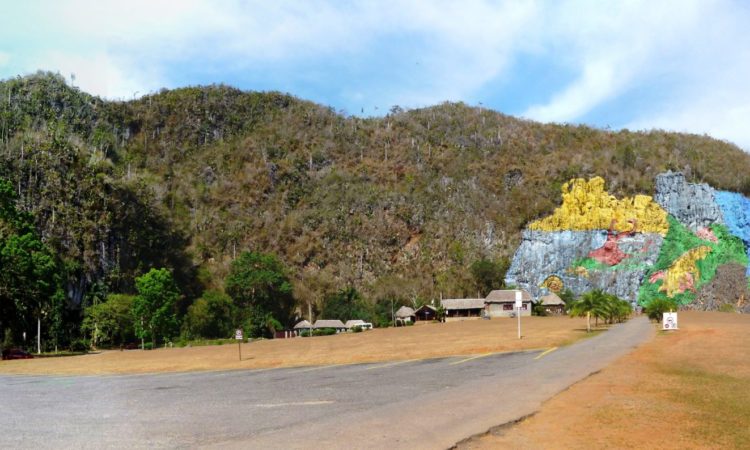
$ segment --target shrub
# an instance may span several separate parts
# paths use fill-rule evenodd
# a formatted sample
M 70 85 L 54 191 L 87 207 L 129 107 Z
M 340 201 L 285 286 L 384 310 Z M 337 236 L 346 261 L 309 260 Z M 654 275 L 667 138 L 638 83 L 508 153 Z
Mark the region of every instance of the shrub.
M 726 303 L 720 306 L 718 310 L 721 312 L 736 312 L 736 311 L 735 307 L 732 304 Z
M 87 352 L 89 348 L 89 342 L 85 339 L 77 339 L 73 341 L 72 341 L 70 345 L 70 351 L 73 352 Z
M 323 336 L 336 334 L 336 329 L 334 328 L 323 328 L 319 329 L 314 329 L 313 332 L 313 336 Z
M 353 327 L 352 328 L 352 332 L 355 333 L 359 333 L 363 331 L 362 327 L 358 325 Z
M 675 311 L 679 308 L 676 302 L 672 300 L 664 298 L 656 298 L 651 301 L 646 307 L 646 311 L 649 319 L 657 322 L 661 321 L 664 312 Z

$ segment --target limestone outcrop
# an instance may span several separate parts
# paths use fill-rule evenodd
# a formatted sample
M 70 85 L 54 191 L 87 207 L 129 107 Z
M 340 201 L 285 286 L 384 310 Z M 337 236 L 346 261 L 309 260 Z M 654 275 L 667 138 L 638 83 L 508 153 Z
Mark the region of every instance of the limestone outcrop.
M 718 223 L 723 223 L 722 211 L 716 201 L 716 191 L 706 184 L 700 184 L 688 183 L 681 172 L 668 172 L 657 175 L 655 179 L 656 191 L 654 199 L 661 207 L 683 224 L 693 231 Z
M 523 233 L 522 240 L 506 276 L 506 283 L 525 289 L 538 298 L 549 293 L 570 289 L 577 296 L 594 288 L 646 306 L 655 298 L 670 298 L 683 305 L 704 309 L 716 308 L 723 303 L 714 299 L 719 295 L 744 299 L 745 292 L 714 294 L 721 288 L 716 279 L 732 279 L 730 290 L 747 289 L 747 279 L 742 283 L 736 282 L 736 267 L 748 268 L 750 241 L 750 199 L 736 193 L 717 191 L 706 184 L 688 183 L 682 173 L 668 172 L 657 176 L 655 197 L 640 195 L 618 199 L 608 194 L 602 178 L 572 180 L 562 187 L 562 204 L 549 216 L 531 223 Z M 737 308 L 745 309 L 744 303 Z

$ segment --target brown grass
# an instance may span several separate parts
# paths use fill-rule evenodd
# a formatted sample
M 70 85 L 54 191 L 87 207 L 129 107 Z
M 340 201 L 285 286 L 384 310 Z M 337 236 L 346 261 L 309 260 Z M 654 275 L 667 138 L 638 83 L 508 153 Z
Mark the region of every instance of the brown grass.
M 238 360 L 238 345 L 148 350 L 106 351 L 100 353 L 69 357 L 0 362 L 0 373 L 31 374 L 111 374 L 266 368 L 330 364 L 341 364 L 416 359 L 544 348 L 568 344 L 585 336 L 585 319 L 564 317 L 523 317 L 522 322 L 523 340 L 517 340 L 515 319 L 474 320 L 461 322 L 417 324 L 411 327 L 380 329 L 365 332 L 307 338 L 284 339 L 260 341 L 242 345 L 242 361 Z
M 654 341 L 644 345 L 599 373 L 575 385 L 546 403 L 539 413 L 508 429 L 502 429 L 461 446 L 466 449 L 515 448 L 750 448 L 750 337 L 750 316 L 727 313 L 683 312 L 680 316 L 680 330 L 675 332 L 660 332 Z

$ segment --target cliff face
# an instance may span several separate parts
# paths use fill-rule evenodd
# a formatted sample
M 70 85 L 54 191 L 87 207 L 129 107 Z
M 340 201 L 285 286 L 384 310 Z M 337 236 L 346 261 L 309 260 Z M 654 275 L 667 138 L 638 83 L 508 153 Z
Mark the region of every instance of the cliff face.
M 744 302 L 747 281 L 731 283 L 726 292 L 719 292 L 717 279 L 735 273 L 737 265 L 747 268 L 750 243 L 750 200 L 739 194 L 715 190 L 708 185 L 687 183 L 683 174 L 669 172 L 656 176 L 656 193 L 653 197 L 641 195 L 620 199 L 610 196 L 604 189 L 604 180 L 598 177 L 590 180 L 577 179 L 563 185 L 563 204 L 550 216 L 529 224 L 506 277 L 506 282 L 528 290 L 537 297 L 552 291 L 571 290 L 578 295 L 589 290 L 598 289 L 644 305 L 659 297 L 671 298 L 683 305 L 713 309 L 724 303 L 717 299 L 723 295 Z

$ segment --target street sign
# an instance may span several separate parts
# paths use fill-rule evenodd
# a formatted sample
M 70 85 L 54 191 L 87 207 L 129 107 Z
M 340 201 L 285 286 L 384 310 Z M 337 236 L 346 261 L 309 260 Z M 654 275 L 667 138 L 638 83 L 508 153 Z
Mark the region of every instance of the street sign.
M 678 330 L 678 318 L 676 312 L 664 312 L 663 315 L 663 330 Z
M 240 362 L 242 360 L 241 355 L 241 344 L 243 340 L 243 333 L 242 329 L 236 329 L 235 334 L 235 339 L 237 340 L 238 344 L 238 352 Z

